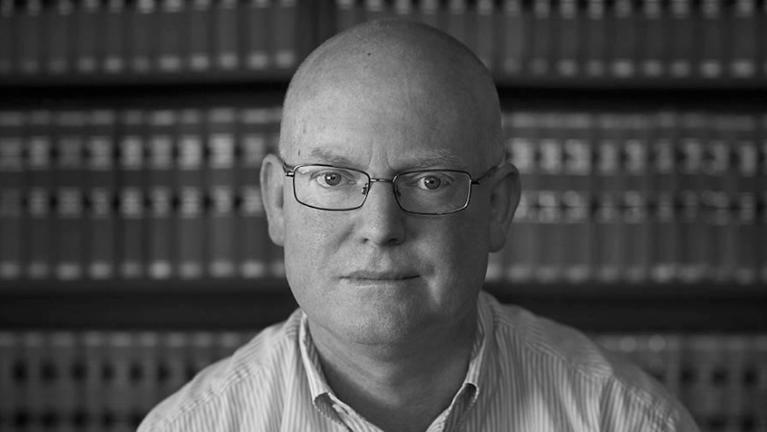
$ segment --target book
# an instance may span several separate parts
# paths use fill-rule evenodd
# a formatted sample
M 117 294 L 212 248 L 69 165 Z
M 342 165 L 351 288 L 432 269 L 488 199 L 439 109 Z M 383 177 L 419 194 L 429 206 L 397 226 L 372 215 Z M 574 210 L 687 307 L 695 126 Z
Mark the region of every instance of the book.
M 132 333 L 131 348 L 129 356 L 130 366 L 129 373 L 132 393 L 131 406 L 131 421 L 135 426 L 156 404 L 156 402 L 167 396 L 160 393 L 160 370 L 163 360 L 160 354 L 161 340 L 161 332 L 151 330 Z
M 89 112 L 86 120 L 87 132 L 85 139 L 86 155 L 85 192 L 88 204 L 86 208 L 88 229 L 86 256 L 86 273 L 90 279 L 105 280 L 114 278 L 117 274 L 115 266 L 117 244 L 116 240 L 117 222 L 114 205 L 117 191 L 117 182 L 115 164 L 116 154 L 115 131 L 116 122 L 115 113 L 110 110 L 94 110 Z
M 119 218 L 118 231 L 121 235 L 118 239 L 119 251 L 118 255 L 119 273 L 122 278 L 129 279 L 140 278 L 146 276 L 146 269 L 145 265 L 147 228 L 146 219 L 146 195 L 147 191 L 145 159 L 146 121 L 144 112 L 136 109 L 129 109 L 120 112 L 118 123 L 118 192 L 117 203 Z
M 27 249 L 25 255 L 25 276 L 31 279 L 46 279 L 52 275 L 53 258 L 52 254 L 54 246 L 52 239 L 54 234 L 52 204 L 53 172 L 51 130 L 52 124 L 52 116 L 50 111 L 44 110 L 35 110 L 27 113 L 27 129 L 24 136 L 24 145 L 26 149 L 26 159 L 25 170 L 27 174 L 27 183 L 25 189 L 27 228 Z
M 274 25 L 272 34 L 273 38 L 273 64 L 279 70 L 291 70 L 297 65 L 298 57 L 296 38 L 298 9 L 296 0 L 274 0 L 273 5 L 273 19 Z
M 14 0 L 0 0 L 0 76 L 5 76 L 10 75 L 15 72 L 16 65 L 16 46 L 14 38 L 16 34 L 18 17 L 17 8 Z
M 221 71 L 228 71 L 237 70 L 240 66 L 240 53 L 238 16 L 241 12 L 239 2 L 235 0 L 221 0 L 214 3 L 213 12 L 214 31 L 213 62 L 215 67 Z
M 7 395 L 17 395 L 22 392 L 20 380 L 18 378 L 18 370 L 23 363 L 19 357 L 20 346 L 19 335 L 16 331 L 0 331 L 0 393 Z M 11 397 L 4 397 L 0 399 L 0 427 L 3 430 L 11 430 L 15 425 L 17 418 L 17 412 L 20 412 L 23 406 L 17 398 Z
M 621 201 L 625 183 L 621 157 L 622 144 L 624 140 L 627 127 L 625 117 L 617 113 L 608 112 L 599 114 L 596 118 L 597 135 L 595 139 L 596 163 L 594 167 L 595 201 L 594 219 L 595 239 L 594 243 L 597 266 L 595 270 L 596 280 L 603 282 L 616 282 L 624 275 L 626 259 L 625 255 L 626 235 Z
M 85 198 L 84 157 L 84 113 L 80 111 L 58 111 L 55 117 L 54 140 L 55 163 L 54 180 L 55 184 L 56 234 L 54 238 L 54 272 L 57 279 L 64 280 L 81 279 L 84 274 L 85 259 L 86 229 L 84 202 Z
M 526 51 L 530 28 L 526 13 L 523 10 L 522 5 L 520 0 L 508 0 L 503 2 L 503 9 L 500 21 L 499 30 L 502 34 L 502 56 L 500 68 L 500 75 L 503 77 L 515 76 L 523 72 L 524 65 L 526 64 Z
M 183 109 L 179 115 L 179 124 L 177 132 L 176 147 L 176 161 L 175 172 L 178 200 L 175 223 L 178 276 L 183 279 L 193 279 L 202 277 L 205 269 L 205 220 L 204 215 L 206 211 L 203 186 L 205 182 L 204 175 L 205 152 L 204 147 L 204 131 L 202 127 L 202 113 L 196 109 Z
M 42 376 L 44 380 L 44 406 L 42 424 L 52 429 L 67 431 L 76 431 L 76 418 L 79 413 L 84 412 L 85 407 L 81 398 L 83 386 L 82 379 L 77 373 L 81 362 L 79 344 L 75 333 L 67 331 L 54 331 L 44 333 L 43 350 Z
M 238 242 L 237 246 L 238 268 L 238 275 L 243 278 L 249 279 L 266 277 L 268 271 L 267 254 L 269 239 L 261 194 L 259 175 L 263 159 L 269 150 L 268 137 L 270 125 L 269 111 L 265 108 L 245 108 L 238 112 L 236 163 L 237 205 L 236 224 L 240 233 L 238 238 L 246 238 L 251 240 Z
M 31 0 L 23 3 L 23 9 L 20 13 L 17 20 L 17 28 L 18 42 L 16 54 L 17 70 L 21 75 L 33 76 L 42 73 L 43 51 L 43 47 L 45 34 L 41 29 L 45 29 L 42 23 L 42 5 L 41 0 Z
M 555 16 L 555 24 L 559 29 L 557 41 L 554 48 L 555 64 L 556 73 L 560 76 L 570 78 L 576 77 L 580 73 L 581 61 L 581 55 L 583 28 L 583 18 L 580 14 L 580 9 L 576 0 L 562 0 L 559 3 Z
M 694 54 L 698 35 L 696 31 L 695 23 L 692 13 L 692 0 L 671 0 L 670 7 L 670 17 L 668 21 L 670 30 L 669 43 L 669 73 L 671 78 L 687 78 L 692 76 L 694 65 L 696 61 Z
M 77 73 L 85 75 L 97 72 L 99 65 L 102 61 L 104 51 L 102 38 L 104 18 L 104 13 L 101 1 L 97 0 L 82 0 L 76 13 L 75 27 L 76 39 L 72 56 Z
M 607 72 L 608 38 L 605 7 L 605 0 L 588 0 L 586 8 L 583 40 L 584 45 L 583 52 L 583 67 L 586 78 L 599 78 L 605 76 Z
M 177 239 L 174 203 L 176 196 L 175 161 L 175 152 L 178 123 L 177 113 L 169 109 L 161 109 L 148 112 L 148 122 L 149 128 L 146 141 L 146 172 L 148 208 L 146 217 L 147 225 L 147 272 L 149 277 L 155 279 L 168 279 L 178 274 L 177 261 Z
M 130 22 L 128 18 L 130 12 L 126 11 L 126 0 L 108 0 L 103 13 L 103 33 L 100 43 L 103 48 L 103 52 L 100 69 L 107 74 L 121 74 L 126 70 L 128 58 L 128 39 Z
M 759 25 L 757 5 L 755 0 L 736 0 L 734 7 L 729 16 L 729 20 L 724 27 L 731 30 L 731 35 L 727 50 L 730 54 L 727 66 L 729 76 L 736 79 L 754 78 L 758 67 L 757 61 L 758 55 Z
M 157 47 L 155 42 L 152 38 L 152 34 L 157 34 L 157 7 L 156 0 L 136 0 L 132 7 L 126 9 L 130 12 L 127 18 L 128 23 L 126 27 L 128 31 L 129 62 L 128 66 L 132 74 L 146 74 L 154 71 L 155 66 L 154 62 L 157 54 Z
M 532 2 L 532 13 L 530 19 L 531 36 L 528 40 L 529 46 L 526 73 L 533 77 L 540 77 L 545 76 L 551 73 L 552 49 L 554 44 L 551 42 L 556 40 L 556 29 L 552 26 L 551 7 L 551 2 L 547 0 Z
M 617 78 L 630 78 L 636 75 L 637 69 L 638 51 L 637 47 L 639 42 L 637 13 L 632 0 L 615 0 L 612 9 L 612 15 L 609 17 L 608 22 L 610 29 L 608 39 L 612 41 L 611 46 L 610 61 L 609 68 L 611 76 Z
M 211 13 L 212 5 L 212 0 L 195 0 L 186 6 L 184 23 L 185 33 L 187 44 L 182 56 L 182 69 L 197 73 L 209 71 L 212 66 L 212 60 L 211 55 L 212 51 L 211 34 L 211 29 L 209 23 L 209 17 Z M 257 27 L 256 22 L 253 22 L 253 27 Z
M 210 207 L 206 218 L 208 254 L 206 261 L 208 265 L 207 273 L 215 278 L 234 277 L 236 269 L 236 250 L 235 246 L 238 238 L 235 213 L 235 169 L 236 110 L 232 108 L 215 108 L 207 111 L 207 122 L 208 128 L 207 147 L 206 188 L 210 203 Z
M 102 393 L 104 400 L 96 405 L 103 408 L 102 422 L 109 428 L 115 430 L 129 430 L 133 425 L 133 406 L 136 395 L 134 384 L 131 374 L 132 364 L 132 358 L 136 349 L 136 334 L 126 331 L 117 331 L 108 333 L 99 349 L 104 353 L 99 355 L 101 365 L 99 385 L 103 388 Z
M 663 9 L 661 0 L 643 0 L 641 7 L 641 14 L 637 17 L 640 39 L 638 46 L 639 54 L 639 74 L 644 77 L 651 78 L 656 78 L 665 77 L 667 73 L 668 61 L 668 54 L 667 50 L 668 44 L 667 37 L 669 22 L 669 16 L 666 10 Z
M 22 246 L 27 240 L 24 235 L 24 220 L 23 213 L 25 177 L 24 144 L 23 140 L 24 124 L 24 114 L 20 111 L 0 111 L 0 240 L 0 280 L 17 279 L 21 277 L 23 261 Z
M 681 245 L 677 241 L 676 237 L 679 223 L 675 195 L 678 190 L 678 164 L 677 157 L 678 113 L 671 111 L 663 111 L 648 116 L 649 123 L 648 140 L 650 155 L 650 196 L 652 200 L 650 216 L 651 229 L 654 234 L 651 256 L 651 277 L 654 282 L 669 282 L 675 279 L 678 273 L 678 263 Z
M 111 379 L 114 373 L 110 360 L 110 355 L 107 344 L 112 334 L 108 332 L 93 330 L 89 330 L 78 333 L 78 340 L 83 359 L 81 369 L 78 373 L 82 375 L 82 392 L 80 396 L 84 409 L 82 416 L 82 430 L 86 432 L 102 432 L 106 421 L 112 416 L 111 411 L 112 402 L 106 400 L 113 397 L 111 386 Z
M 243 45 L 244 55 L 243 54 L 244 67 L 249 70 L 260 71 L 268 70 L 272 65 L 271 48 L 273 42 L 272 38 L 274 31 L 272 26 L 270 2 L 267 0 L 252 0 L 248 2 L 247 9 L 240 15 L 247 19 L 247 23 L 240 23 L 241 28 L 245 34 Z
M 706 228 L 704 221 L 704 203 L 701 199 L 701 193 L 704 189 L 703 176 L 704 144 L 707 118 L 705 114 L 694 112 L 687 112 L 680 118 L 679 129 L 679 150 L 680 162 L 677 179 L 677 188 L 680 208 L 678 229 L 677 236 L 680 247 L 679 270 L 680 281 L 689 283 L 703 280 L 707 271 L 705 253 L 707 249 L 705 232 Z
M 78 27 L 75 21 L 80 12 L 75 13 L 73 4 L 71 0 L 59 0 L 43 10 L 44 21 L 47 28 L 47 35 L 44 67 L 47 74 L 52 75 L 59 75 L 70 73 L 73 68 L 73 54 L 76 52 L 71 42 L 75 39 L 73 33 Z
M 724 75 L 725 68 L 729 62 L 726 58 L 729 45 L 728 40 L 729 32 L 726 31 L 722 8 L 722 2 L 718 0 L 702 0 L 700 7 L 700 18 L 696 21 L 699 27 L 699 33 L 701 40 L 698 46 L 700 47 L 700 55 L 698 59 L 697 74 L 703 78 L 708 79 L 715 79 Z
M 187 44 L 186 35 L 193 33 L 196 29 L 189 29 L 185 28 L 186 2 L 182 0 L 164 0 L 155 5 L 153 11 L 154 17 L 145 16 L 144 19 L 151 19 L 155 29 L 151 37 L 156 39 L 151 42 L 156 51 L 151 58 L 156 64 L 152 65 L 152 70 L 162 73 L 175 73 L 184 72 L 186 53 Z
M 642 282 L 648 279 L 650 270 L 651 250 L 651 242 L 654 237 L 649 215 L 650 177 L 650 168 L 649 145 L 646 132 L 649 126 L 646 115 L 636 114 L 625 115 L 625 128 L 620 150 L 622 162 L 623 180 L 621 199 L 620 204 L 625 233 L 625 245 L 623 246 L 625 259 L 625 271 L 623 278 L 630 282 Z

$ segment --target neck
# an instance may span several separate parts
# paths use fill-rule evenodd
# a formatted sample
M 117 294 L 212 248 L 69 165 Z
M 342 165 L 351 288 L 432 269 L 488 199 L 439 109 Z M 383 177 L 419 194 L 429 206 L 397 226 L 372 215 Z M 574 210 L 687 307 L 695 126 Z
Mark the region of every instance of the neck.
M 472 315 L 465 320 L 449 327 L 426 332 L 406 342 L 373 345 L 367 344 L 348 343 L 318 327 L 310 326 L 312 336 L 318 351 L 326 379 L 337 396 L 372 423 L 386 431 L 423 431 L 447 407 L 462 384 L 469 364 L 476 328 L 476 316 Z

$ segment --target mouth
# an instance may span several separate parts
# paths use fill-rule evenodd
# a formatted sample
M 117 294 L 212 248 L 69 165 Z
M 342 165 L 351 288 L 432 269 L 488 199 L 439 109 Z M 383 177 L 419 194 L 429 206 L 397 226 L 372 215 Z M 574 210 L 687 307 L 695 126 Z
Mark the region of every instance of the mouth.
M 379 282 L 406 281 L 418 278 L 419 277 L 416 273 L 412 272 L 388 271 L 356 271 L 343 276 L 342 279 L 358 282 Z

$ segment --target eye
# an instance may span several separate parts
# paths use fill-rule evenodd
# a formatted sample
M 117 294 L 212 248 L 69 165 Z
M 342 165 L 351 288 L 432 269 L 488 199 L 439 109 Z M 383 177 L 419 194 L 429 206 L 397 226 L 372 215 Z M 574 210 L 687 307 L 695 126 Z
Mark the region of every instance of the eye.
M 421 190 L 430 191 L 436 191 L 444 189 L 452 184 L 451 178 L 443 172 L 433 172 L 431 173 L 424 173 L 416 177 L 414 182 L 414 186 Z
M 356 184 L 356 177 L 350 172 L 339 170 L 327 169 L 313 173 L 312 180 L 316 182 L 321 186 L 327 188 L 334 188 L 345 185 Z

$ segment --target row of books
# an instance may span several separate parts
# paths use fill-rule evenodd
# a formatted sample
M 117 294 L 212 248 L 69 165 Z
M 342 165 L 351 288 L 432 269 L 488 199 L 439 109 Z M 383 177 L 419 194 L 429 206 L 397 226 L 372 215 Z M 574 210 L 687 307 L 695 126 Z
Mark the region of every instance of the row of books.
M 422 21 L 446 31 L 470 46 L 500 79 L 525 77 L 578 79 L 582 78 L 715 79 L 764 79 L 767 75 L 767 8 L 762 0 L 739 0 L 727 3 L 716 0 L 475 0 L 325 0 L 310 8 L 294 0 L 74 0 L 30 1 L 2 0 L 0 4 L 0 76 L 32 77 L 111 76 L 175 76 L 251 77 L 238 72 L 273 72 L 284 79 L 310 48 L 335 32 L 369 19 L 393 16 Z
M 204 367 L 229 355 L 253 336 L 255 331 L 208 332 L 126 331 L 115 332 L 93 331 L 78 332 L 4 331 L 0 333 L 0 396 L 0 430 L 11 432 L 44 431 L 102 432 L 133 431 L 146 413 L 159 401 L 179 388 Z M 705 432 L 767 431 L 767 335 L 667 334 L 606 334 L 594 336 L 608 351 L 628 358 L 651 374 L 683 401 Z
M 76 332 L 0 331 L 0 430 L 7 432 L 134 432 L 141 420 L 155 404 L 187 382 L 202 368 L 231 354 L 252 336 L 255 332 L 114 332 L 92 331 Z
M 614 78 L 618 79 L 633 78 L 668 79 L 691 78 L 715 79 L 724 78 L 741 79 L 767 76 L 767 11 L 763 2 L 756 0 L 740 0 L 729 2 L 714 0 L 510 0 L 503 1 L 487 0 L 468 1 L 412 0 L 370 0 L 363 3 L 353 0 L 337 0 L 337 21 L 340 29 L 368 19 L 390 15 L 417 19 L 443 29 L 468 45 L 500 77 Z
M 276 148 L 280 107 L 229 107 L 166 109 L 0 111 L 0 279 L 112 280 L 117 279 L 281 278 L 284 273 L 282 251 L 269 240 L 260 191 L 259 170 L 264 155 Z M 505 114 L 506 144 L 511 160 L 520 170 L 523 193 L 505 252 L 492 255 L 487 279 L 540 282 L 634 281 L 731 282 L 750 284 L 767 281 L 767 130 L 764 114 L 611 113 L 518 111 Z
M 0 4 L 0 76 L 51 77 L 92 76 L 155 76 L 187 74 L 209 74 L 216 77 L 245 72 L 272 72 L 284 77 L 295 67 L 306 49 L 302 37 L 297 36 L 306 30 L 299 27 L 300 8 L 295 0 L 254 0 L 245 2 L 240 0 L 74 0 L 30 1 L 2 0 Z

